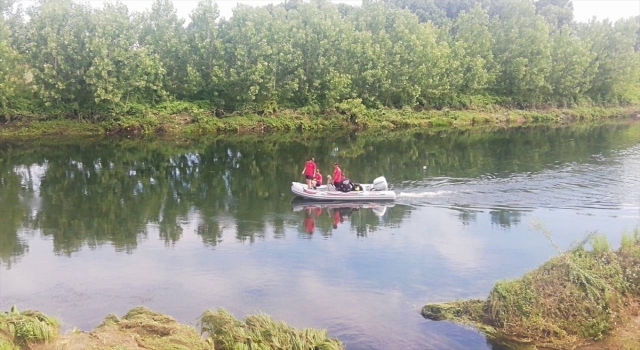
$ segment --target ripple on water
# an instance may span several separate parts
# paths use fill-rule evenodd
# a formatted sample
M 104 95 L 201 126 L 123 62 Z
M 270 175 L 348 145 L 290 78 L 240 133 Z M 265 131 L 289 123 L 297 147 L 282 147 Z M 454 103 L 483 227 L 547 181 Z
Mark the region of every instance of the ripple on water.
M 394 186 L 399 190 L 398 200 L 404 204 L 421 206 L 426 204 L 446 207 L 452 205 L 487 209 L 502 207 L 512 210 L 519 210 L 540 207 L 555 209 L 627 209 L 634 210 L 640 208 L 640 145 L 618 151 L 607 157 L 599 154 L 596 162 L 583 164 L 569 163 L 535 173 L 528 172 L 505 175 L 488 174 L 474 178 L 449 178 L 445 177 L 427 178 L 417 181 L 405 181 Z

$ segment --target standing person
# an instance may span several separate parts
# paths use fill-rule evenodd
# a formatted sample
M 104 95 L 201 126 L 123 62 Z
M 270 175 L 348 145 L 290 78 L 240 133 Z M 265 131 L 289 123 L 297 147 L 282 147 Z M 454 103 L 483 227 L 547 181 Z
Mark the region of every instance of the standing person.
M 314 175 L 316 171 L 316 165 L 313 157 L 311 157 L 305 162 L 305 167 L 302 173 L 305 177 L 308 189 L 314 188 L 312 186 L 312 181 L 314 177 Z
M 342 176 L 342 172 L 337 161 L 336 163 L 335 161 L 334 166 L 333 179 L 336 190 L 340 190 L 342 188 L 341 183 L 343 177 Z
M 314 188 L 319 187 L 317 186 L 322 186 L 323 180 L 322 174 L 321 174 L 319 169 L 316 169 L 313 182 Z

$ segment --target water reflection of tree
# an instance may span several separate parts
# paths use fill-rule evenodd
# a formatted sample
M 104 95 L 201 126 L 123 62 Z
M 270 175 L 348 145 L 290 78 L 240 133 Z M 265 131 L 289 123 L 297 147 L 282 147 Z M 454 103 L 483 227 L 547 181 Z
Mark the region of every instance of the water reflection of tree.
M 477 214 L 478 210 L 465 209 L 461 208 L 449 208 L 451 209 L 458 212 L 458 217 L 462 224 L 466 226 L 477 220 Z
M 509 228 L 512 226 L 516 226 L 520 224 L 521 220 L 522 212 L 513 210 L 497 209 L 499 210 L 494 210 L 490 211 L 491 221 L 492 225 L 499 226 L 503 228 Z
M 304 157 L 315 156 L 321 169 L 327 174 L 335 160 L 339 160 L 343 169 L 354 181 L 367 182 L 382 174 L 395 183 L 431 176 L 472 177 L 494 174 L 543 170 L 563 162 L 594 162 L 592 155 L 637 144 L 640 124 L 611 126 L 586 125 L 558 128 L 525 128 L 494 131 L 459 131 L 428 133 L 411 132 L 351 135 L 346 138 L 301 140 L 299 135 L 274 135 L 259 137 L 216 139 L 179 143 L 160 141 L 76 140 L 0 143 L 0 259 L 6 265 L 27 251 L 27 244 L 17 236 L 20 228 L 33 228 L 52 238 L 55 253 L 69 255 L 85 246 L 92 248 L 108 243 L 120 251 L 130 252 L 157 227 L 160 239 L 170 245 L 179 241 L 187 227 L 193 229 L 207 245 L 217 245 L 229 229 L 235 229 L 235 235 L 226 238 L 251 242 L 272 232 L 274 237 L 283 237 L 286 226 L 300 224 L 290 206 L 290 180 L 300 180 L 300 171 Z M 408 213 L 409 209 L 396 206 L 380 219 L 369 210 L 360 212 L 345 221 L 359 235 L 363 236 L 384 226 L 399 225 Z M 16 168 L 47 164 L 37 193 L 22 184 L 30 174 L 17 174 Z M 519 223 L 520 212 L 496 211 L 491 214 L 493 223 L 505 227 Z M 325 209 L 315 223 L 316 231 L 329 236 L 333 231 L 333 219 Z M 461 212 L 460 218 L 464 223 L 473 220 L 473 213 Z
M 30 195 L 32 191 L 27 187 L 26 191 L 22 188 L 21 179 L 13 170 L 13 168 L 6 165 L 9 163 L 7 155 L 5 153 L 0 160 L 1 164 L 0 167 L 0 265 L 5 265 L 9 267 L 28 251 L 28 245 L 18 236 L 18 232 L 24 221 L 28 216 L 30 212 L 29 206 L 26 202 L 26 197 Z

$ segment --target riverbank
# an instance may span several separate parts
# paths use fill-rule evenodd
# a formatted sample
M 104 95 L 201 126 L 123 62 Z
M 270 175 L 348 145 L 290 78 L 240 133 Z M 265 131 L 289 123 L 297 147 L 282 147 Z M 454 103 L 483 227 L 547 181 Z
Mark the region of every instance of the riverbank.
M 469 300 L 424 305 L 421 315 L 430 320 L 446 320 L 473 326 L 498 343 L 507 344 L 515 349 L 534 349 L 539 348 L 562 349 L 638 349 L 640 345 L 640 231 L 636 229 L 633 234 L 624 234 L 620 248 L 613 252 L 604 237 L 594 234 L 576 248 L 561 254 L 519 279 L 497 282 L 486 300 Z M 588 242 L 593 248 L 586 251 L 583 245 Z
M 253 114 L 237 114 L 216 116 L 214 111 L 203 110 L 192 104 L 181 102 L 163 104 L 152 110 L 145 110 L 136 115 L 130 115 L 113 118 L 107 121 L 74 119 L 19 118 L 0 125 L 0 137 L 16 136 L 63 135 L 106 135 L 121 134 L 130 135 L 149 134 L 194 135 L 239 133 L 288 132 L 305 133 L 331 132 L 337 130 L 360 130 L 369 129 L 386 130 L 415 128 L 432 129 L 461 128 L 492 125 L 499 126 L 508 126 L 528 124 L 555 124 L 579 121 L 588 121 L 618 118 L 640 118 L 640 106 L 634 106 L 610 108 L 591 107 L 568 109 L 517 110 L 493 106 L 468 110 L 442 110 L 416 111 L 409 109 L 367 109 L 356 103 L 342 105 L 342 107 L 322 114 L 291 110 L 282 110 L 271 113 Z
M 335 350 L 345 349 L 337 339 L 329 339 L 325 330 L 305 329 L 297 330 L 264 314 L 249 315 L 242 322 L 221 308 L 215 312 L 207 310 L 199 319 L 200 333 L 194 327 L 182 324 L 171 317 L 142 307 L 133 308 L 121 318 L 111 314 L 106 317 L 103 322 L 90 332 L 74 330 L 59 336 L 59 321 L 37 311 L 29 311 L 19 312 L 14 306 L 11 311 L 0 315 L 0 350 L 15 350 L 27 348 L 34 350 L 91 350 L 106 349 L 191 350 L 252 348 L 257 344 L 260 348 L 312 350 L 312 349 Z

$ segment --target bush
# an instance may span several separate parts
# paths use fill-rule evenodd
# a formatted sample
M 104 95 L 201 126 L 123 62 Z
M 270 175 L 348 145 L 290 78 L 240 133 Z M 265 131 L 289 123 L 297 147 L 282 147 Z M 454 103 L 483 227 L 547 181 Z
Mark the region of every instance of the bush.
M 202 332 L 207 334 L 215 349 L 226 350 L 247 349 L 282 350 L 337 350 L 344 349 L 343 345 L 336 339 L 329 339 L 325 330 L 306 329 L 298 330 L 287 325 L 283 322 L 276 321 L 266 314 L 260 314 L 247 316 L 244 322 L 237 319 L 222 308 L 215 312 L 208 310 L 201 316 L 200 321 Z
M 39 312 L 30 310 L 19 312 L 14 305 L 10 311 L 0 315 L 0 349 L 17 349 L 21 347 L 28 347 L 33 344 L 52 341 L 51 340 L 59 334 L 59 324 L 57 320 Z
M 594 249 L 588 252 L 581 245 L 552 259 L 519 279 L 496 282 L 487 300 L 425 305 L 422 311 L 423 316 L 436 320 L 446 319 L 463 323 L 471 323 L 492 337 L 505 340 L 531 342 L 549 347 L 569 348 L 584 339 L 601 339 L 624 319 L 626 300 L 640 298 L 640 234 L 637 229 L 633 235 L 626 233 L 619 251 L 611 251 L 609 244 L 603 236 L 596 235 L 588 237 Z

